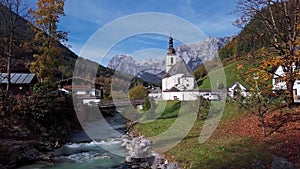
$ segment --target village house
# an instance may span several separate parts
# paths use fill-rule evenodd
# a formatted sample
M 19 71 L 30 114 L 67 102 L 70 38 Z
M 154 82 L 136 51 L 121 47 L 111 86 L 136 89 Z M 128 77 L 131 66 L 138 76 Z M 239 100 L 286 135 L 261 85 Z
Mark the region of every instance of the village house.
M 11 83 L 10 90 L 13 95 L 23 94 L 27 94 L 31 93 L 31 89 L 33 86 L 37 81 L 35 74 L 27 73 L 11 73 Z M 7 73 L 0 73 L 0 84 L 1 90 L 6 90 L 6 87 L 8 82 Z
M 31 92 L 32 87 L 38 82 L 36 75 L 31 73 L 30 72 L 26 66 L 24 65 L 24 61 L 19 59 L 12 59 L 11 62 L 11 78 L 10 83 L 11 81 L 10 90 L 11 94 L 15 95 L 22 94 L 22 95 L 26 94 L 30 94 Z M 0 58 L 0 87 L 2 91 L 6 90 L 7 85 L 8 81 L 7 67 L 5 63 L 6 63 L 6 59 L 2 58 Z
M 286 90 L 287 90 L 286 82 L 285 82 L 280 78 L 286 75 L 285 74 L 285 73 L 282 66 L 279 66 L 275 71 L 272 81 L 272 86 L 273 84 L 272 90 L 275 92 L 280 92 Z M 293 90 L 294 102 L 296 103 L 300 103 L 300 80 L 296 80 L 294 83 Z
M 240 83 L 239 82 L 235 82 L 229 89 L 228 87 L 228 94 L 230 97 L 234 99 L 240 96 L 246 97 L 248 95 L 247 92 L 247 88 Z
M 155 99 L 161 99 L 162 95 L 162 92 L 160 88 L 158 87 L 152 87 L 148 88 L 149 92 L 148 96 Z
M 66 79 L 60 81 L 59 84 L 60 89 L 64 89 L 73 92 L 71 93 L 79 99 L 81 99 L 83 104 L 92 104 L 94 103 L 99 104 L 101 99 L 103 96 L 103 92 L 101 89 L 101 85 L 96 83 L 89 80 L 78 77 L 74 77 Z

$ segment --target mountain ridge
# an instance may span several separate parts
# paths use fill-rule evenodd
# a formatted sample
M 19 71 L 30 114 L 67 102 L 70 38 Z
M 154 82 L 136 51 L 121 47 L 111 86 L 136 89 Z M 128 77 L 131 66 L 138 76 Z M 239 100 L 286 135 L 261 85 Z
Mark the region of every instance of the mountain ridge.
M 163 77 L 162 74 L 165 74 L 165 58 L 160 58 L 154 59 L 149 56 L 144 60 L 140 60 L 138 61 L 133 58 L 133 56 L 119 54 L 121 55 L 116 55 L 109 60 L 107 67 L 111 69 L 121 71 L 125 73 L 129 73 L 150 82 L 159 83 Z M 231 39 L 231 37 L 217 38 L 219 37 L 209 37 L 203 41 L 191 44 L 184 44 L 179 46 L 175 48 L 177 56 L 183 59 L 192 71 L 196 70 L 203 62 L 211 60 L 217 56 L 219 50 L 227 44 Z

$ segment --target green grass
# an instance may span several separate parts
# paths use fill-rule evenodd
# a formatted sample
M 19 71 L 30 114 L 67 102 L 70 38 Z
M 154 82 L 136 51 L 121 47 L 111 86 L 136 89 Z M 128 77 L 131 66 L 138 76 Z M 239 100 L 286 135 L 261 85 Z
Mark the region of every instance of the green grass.
M 157 106 L 156 111 L 157 113 L 161 114 L 159 118 L 154 121 L 146 123 L 142 123 L 136 126 L 136 130 L 137 129 L 142 132 L 145 136 L 150 137 L 157 135 L 163 132 L 173 124 L 178 116 L 181 103 L 180 101 L 169 101 L 165 102 L 159 102 Z
M 198 137 L 188 137 L 167 153 L 168 157 L 174 155 L 174 160 L 178 161 L 183 168 L 194 169 L 199 169 L 204 168 L 210 169 L 233 168 L 252 168 L 252 164 L 257 161 L 269 161 L 269 154 L 265 153 L 264 149 L 264 145 L 262 145 L 249 138 L 239 138 L 235 137 L 231 138 L 217 138 L 211 139 L 207 142 L 203 144 L 198 144 Z
M 198 120 L 185 138 L 177 145 L 166 153 L 165 154 L 169 161 L 177 161 L 182 168 L 195 169 L 208 168 L 206 169 L 237 168 L 252 168 L 252 164 L 257 161 L 265 162 L 269 162 L 270 155 L 264 151 L 265 147 L 261 144 L 250 138 L 244 137 L 231 136 L 226 134 L 221 135 L 215 134 L 206 142 L 202 144 L 199 143 L 199 137 L 204 120 Z M 151 122 L 143 124 L 138 124 L 133 128 L 147 137 L 151 137 L 160 134 L 169 128 L 175 121 L 178 115 L 178 109 L 181 104 L 177 101 L 168 101 L 164 108 L 164 103 L 158 103 L 157 112 L 162 112 L 161 117 Z M 226 104 L 222 118 L 222 119 L 217 130 L 220 130 L 225 123 L 236 117 L 242 116 L 245 114 L 239 111 L 238 104 L 230 102 Z
M 208 75 L 203 78 L 198 80 L 199 81 L 203 81 L 201 86 L 199 88 L 200 90 L 209 89 L 217 89 L 217 83 L 213 84 L 211 84 L 211 82 L 210 78 L 218 79 L 222 80 L 221 79 L 223 72 L 224 71 L 226 78 L 226 84 L 227 88 L 232 86 L 235 82 L 239 82 L 245 85 L 245 83 L 238 78 L 238 74 L 237 65 L 239 63 L 232 63 L 222 68 L 220 68 L 216 70 L 211 71 Z M 242 69 L 241 71 L 243 71 Z

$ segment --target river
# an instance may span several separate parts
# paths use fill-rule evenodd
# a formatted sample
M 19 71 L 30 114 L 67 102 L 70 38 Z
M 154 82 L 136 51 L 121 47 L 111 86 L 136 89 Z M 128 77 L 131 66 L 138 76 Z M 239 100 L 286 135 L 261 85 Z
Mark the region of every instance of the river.
M 20 169 L 121 169 L 126 168 L 124 156 L 120 156 L 110 153 L 111 151 L 126 155 L 128 153 L 126 149 L 121 146 L 125 138 L 119 137 L 124 134 L 124 130 L 126 126 L 125 121 L 119 113 L 117 113 L 112 117 L 107 117 L 101 121 L 93 122 L 87 124 L 85 128 L 95 135 L 99 132 L 99 128 L 104 129 L 98 135 L 104 136 L 105 134 L 105 138 L 99 138 L 95 140 L 91 140 L 84 131 L 79 131 L 74 133 L 70 135 L 68 143 L 57 149 L 48 153 L 53 157 L 51 162 L 47 162 L 41 161 L 31 165 L 21 167 Z M 106 133 L 105 127 L 106 121 L 119 133 L 112 133 L 108 129 Z

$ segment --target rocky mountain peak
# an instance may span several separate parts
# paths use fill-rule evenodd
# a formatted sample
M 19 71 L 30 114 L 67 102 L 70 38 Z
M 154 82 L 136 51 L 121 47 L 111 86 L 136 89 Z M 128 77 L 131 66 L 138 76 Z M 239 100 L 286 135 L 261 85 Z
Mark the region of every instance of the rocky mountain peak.
M 217 54 L 220 49 L 228 43 L 231 39 L 230 37 L 222 38 L 213 37 L 209 37 L 203 41 L 198 42 L 193 44 L 184 44 L 176 47 L 176 53 L 179 57 L 183 59 L 192 71 L 196 70 L 203 62 L 208 61 L 214 58 Z M 143 60 L 134 60 L 132 56 L 126 55 L 116 55 L 109 61 L 108 66 L 109 68 L 136 75 L 142 78 L 144 74 L 147 74 L 147 78 L 151 77 L 157 80 L 157 77 L 161 77 L 161 75 L 165 70 L 165 58 L 152 58 L 151 56 L 147 57 Z M 148 79 L 143 79 L 150 82 L 154 80 Z M 166 51 L 167 53 L 167 48 Z

